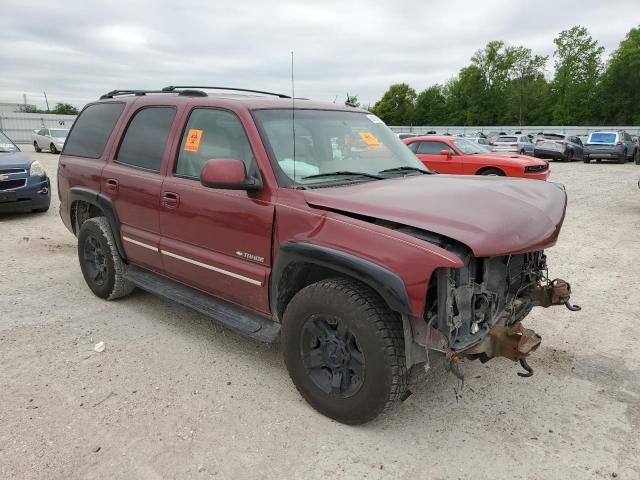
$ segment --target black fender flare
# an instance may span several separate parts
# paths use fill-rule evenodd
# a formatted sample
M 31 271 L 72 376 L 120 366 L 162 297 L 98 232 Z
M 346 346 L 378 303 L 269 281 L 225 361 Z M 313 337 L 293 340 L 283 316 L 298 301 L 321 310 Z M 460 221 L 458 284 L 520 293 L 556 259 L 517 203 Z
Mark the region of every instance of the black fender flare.
M 299 241 L 287 241 L 280 246 L 271 275 L 270 287 L 270 299 L 271 307 L 274 317 L 278 318 L 281 297 L 280 284 L 283 274 L 288 266 L 295 263 L 303 263 L 317 265 L 336 271 L 353 278 L 367 285 L 379 294 L 392 311 L 407 315 L 411 314 L 411 305 L 408 293 L 403 281 L 398 275 L 382 266 L 352 254 L 320 245 Z
M 98 192 L 82 187 L 71 187 L 69 194 L 69 201 L 68 203 L 70 211 L 66 213 L 68 214 L 73 226 L 74 219 L 71 216 L 71 209 L 75 201 L 82 201 L 95 206 L 102 211 L 109 224 L 112 231 L 117 249 L 122 259 L 126 261 L 126 256 L 120 235 L 120 222 L 114 206 L 110 198 Z

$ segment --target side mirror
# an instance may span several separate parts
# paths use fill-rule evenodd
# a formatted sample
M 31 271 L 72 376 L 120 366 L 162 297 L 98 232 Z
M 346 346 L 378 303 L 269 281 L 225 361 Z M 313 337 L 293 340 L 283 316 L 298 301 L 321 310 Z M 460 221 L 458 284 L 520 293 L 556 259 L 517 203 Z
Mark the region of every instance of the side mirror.
M 241 160 L 233 159 L 216 159 L 207 161 L 201 170 L 200 181 L 204 187 L 234 190 L 244 190 L 251 191 L 260 190 L 262 186 L 261 182 L 257 179 L 247 177 L 245 165 Z
M 450 151 L 446 149 L 442 149 L 439 153 L 440 155 L 447 156 L 451 156 L 451 152 Z

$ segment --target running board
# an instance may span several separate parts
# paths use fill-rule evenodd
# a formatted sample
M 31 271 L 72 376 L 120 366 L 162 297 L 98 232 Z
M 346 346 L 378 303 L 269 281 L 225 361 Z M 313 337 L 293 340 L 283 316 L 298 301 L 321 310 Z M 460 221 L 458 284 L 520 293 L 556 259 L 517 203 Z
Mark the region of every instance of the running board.
M 199 291 L 148 270 L 138 267 L 129 265 L 127 268 L 126 277 L 131 283 L 140 288 L 151 293 L 174 301 L 190 308 L 210 318 L 218 321 L 230 329 L 251 337 L 262 342 L 273 343 L 278 340 L 280 331 L 280 324 L 268 319 L 247 311 L 242 308 L 230 303 Z

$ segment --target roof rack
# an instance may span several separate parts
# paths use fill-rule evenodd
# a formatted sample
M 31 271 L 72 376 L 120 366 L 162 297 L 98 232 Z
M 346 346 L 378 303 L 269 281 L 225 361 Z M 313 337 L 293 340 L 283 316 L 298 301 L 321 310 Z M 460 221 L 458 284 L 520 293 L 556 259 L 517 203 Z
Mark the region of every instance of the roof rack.
M 156 94 L 177 93 L 181 96 L 185 96 L 204 97 L 208 95 L 205 92 L 197 90 L 192 90 L 170 91 L 162 89 L 164 90 L 113 90 L 101 96 L 100 99 L 108 99 L 113 98 L 116 96 L 130 95 L 139 96 L 144 96 L 147 94 Z
M 205 86 L 170 86 L 162 88 L 162 92 L 168 93 L 176 91 L 176 89 L 202 89 L 219 90 L 223 90 L 245 92 L 261 94 L 266 95 L 276 96 L 280 98 L 292 98 L 289 96 L 284 94 L 264 91 L 248 89 L 229 87 Z

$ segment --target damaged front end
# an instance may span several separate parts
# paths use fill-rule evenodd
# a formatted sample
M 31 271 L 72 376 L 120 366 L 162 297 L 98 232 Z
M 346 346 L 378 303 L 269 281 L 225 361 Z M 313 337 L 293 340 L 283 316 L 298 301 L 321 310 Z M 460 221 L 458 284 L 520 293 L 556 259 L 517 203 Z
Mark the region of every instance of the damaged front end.
M 459 269 L 442 268 L 435 272 L 427 294 L 427 309 L 425 316 L 427 339 L 425 347 L 442 351 L 454 362 L 463 358 L 478 359 L 484 363 L 494 357 L 504 357 L 521 363 L 527 372 L 524 376 L 531 376 L 533 371 L 526 362 L 526 357 L 540 346 L 541 337 L 532 330 L 524 327 L 521 323 L 534 306 L 546 307 L 563 304 L 572 310 L 580 310 L 569 303 L 571 289 L 569 283 L 558 279 L 549 282 L 545 255 L 542 251 L 487 258 L 476 258 L 468 249 L 457 247 L 456 252 L 464 262 L 464 267 Z

